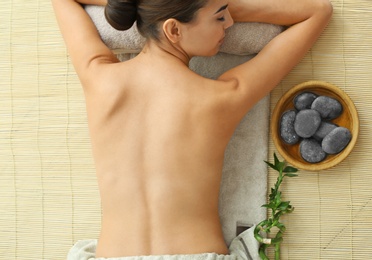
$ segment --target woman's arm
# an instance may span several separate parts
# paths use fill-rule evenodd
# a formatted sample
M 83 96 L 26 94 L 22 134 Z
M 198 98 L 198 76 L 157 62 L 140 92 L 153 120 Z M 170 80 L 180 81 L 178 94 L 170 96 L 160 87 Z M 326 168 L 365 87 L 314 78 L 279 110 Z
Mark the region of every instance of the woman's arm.
M 92 75 L 96 75 L 101 69 L 96 69 L 98 64 L 119 62 L 115 56 L 111 51 L 102 41 L 94 24 L 88 14 L 86 13 L 81 4 L 88 4 L 105 5 L 108 0 L 82 0 L 78 1 L 72 0 L 52 0 L 53 6 L 58 23 L 72 61 L 77 73 L 83 84 L 92 79 Z
M 93 5 L 100 5 L 105 6 L 107 4 L 107 0 L 78 0 L 76 1 L 82 4 Z
M 234 18 L 241 21 L 252 21 L 273 23 L 292 26 L 272 40 L 256 57 L 249 61 L 228 71 L 220 76 L 219 80 L 231 82 L 235 83 L 237 93 L 231 102 L 236 102 L 235 108 L 239 111 L 244 114 L 262 98 L 268 94 L 300 61 L 316 41 L 330 20 L 332 13 L 332 6 L 328 0 L 231 0 L 229 6 L 231 6 L 231 13 Z
M 329 5 L 329 1 L 309 0 L 238 0 L 230 0 L 229 5 L 229 10 L 235 22 L 261 22 L 282 25 L 292 25 L 301 22 L 305 20 L 319 11 L 319 6 L 323 4 Z

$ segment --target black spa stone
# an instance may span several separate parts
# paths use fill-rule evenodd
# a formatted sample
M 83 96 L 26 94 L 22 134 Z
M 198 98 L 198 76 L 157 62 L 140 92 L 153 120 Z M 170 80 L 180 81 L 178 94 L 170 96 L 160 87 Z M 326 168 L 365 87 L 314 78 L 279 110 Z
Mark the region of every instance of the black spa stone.
M 331 154 L 336 154 L 340 152 L 347 146 L 350 141 L 352 136 L 350 131 L 347 128 L 343 127 L 338 127 L 333 130 L 326 136 L 323 139 L 321 144 L 322 148 L 326 153 Z
M 282 139 L 285 143 L 290 144 L 292 145 L 297 143 L 300 139 L 294 129 L 294 123 L 296 116 L 296 111 L 294 110 L 286 110 L 282 115 L 280 122 L 280 135 Z
M 315 110 L 310 109 L 306 109 L 298 112 L 294 123 L 294 127 L 295 131 L 300 137 L 307 138 L 313 136 L 319 127 L 321 123 L 321 117 L 319 113 Z
M 320 141 L 333 130 L 339 126 L 335 124 L 330 122 L 324 121 L 322 121 L 319 127 L 313 136 L 316 140 Z
M 321 146 L 319 142 L 312 138 L 308 139 L 303 139 L 300 144 L 300 153 L 301 155 L 304 160 L 310 163 L 317 163 L 322 161 L 326 158 L 327 154 L 323 151 Z
M 310 109 L 313 102 L 313 101 L 319 96 L 311 92 L 303 92 L 299 94 L 294 98 L 294 105 L 297 110 Z
M 341 103 L 337 100 L 333 98 L 326 96 L 318 96 L 313 102 L 311 106 L 311 109 L 313 109 L 319 112 L 322 118 L 326 120 L 331 120 L 340 116 L 343 110 Z

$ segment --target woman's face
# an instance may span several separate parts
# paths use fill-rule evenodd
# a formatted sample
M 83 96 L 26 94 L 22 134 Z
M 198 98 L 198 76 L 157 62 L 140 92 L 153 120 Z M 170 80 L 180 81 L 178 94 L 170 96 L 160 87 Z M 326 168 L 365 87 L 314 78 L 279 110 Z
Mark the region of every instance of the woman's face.
M 206 6 L 200 9 L 192 22 L 183 24 L 181 25 L 182 31 L 182 38 L 180 42 L 180 46 L 190 57 L 197 56 L 213 56 L 218 52 L 223 42 L 225 35 L 225 30 L 234 24 L 227 7 L 227 0 L 209 0 Z

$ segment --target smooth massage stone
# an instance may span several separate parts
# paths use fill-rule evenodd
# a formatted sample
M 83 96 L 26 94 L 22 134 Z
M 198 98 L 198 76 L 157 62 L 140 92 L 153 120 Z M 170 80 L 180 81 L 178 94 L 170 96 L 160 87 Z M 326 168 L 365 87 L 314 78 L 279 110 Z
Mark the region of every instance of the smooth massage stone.
M 317 163 L 322 161 L 326 158 L 327 154 L 323 151 L 321 146 L 319 142 L 314 139 L 310 138 L 311 139 L 305 139 L 301 141 L 300 146 L 300 153 L 303 159 L 308 162 L 311 163 Z
M 313 109 L 319 112 L 322 118 L 327 120 L 331 120 L 340 116 L 343 110 L 341 103 L 337 100 L 333 98 L 325 96 L 318 96 L 314 101 L 311 106 L 311 109 Z
M 298 112 L 294 123 L 294 127 L 295 131 L 300 137 L 307 138 L 313 136 L 319 127 L 321 123 L 321 117 L 319 113 L 315 110 L 310 109 L 306 109 Z
M 294 105 L 297 110 L 310 109 L 313 102 L 318 96 L 315 94 L 311 92 L 303 92 L 299 94 L 294 98 Z
M 321 141 L 326 136 L 333 130 L 339 126 L 331 122 L 322 121 L 319 127 L 313 136 L 316 140 Z
M 336 154 L 340 152 L 347 146 L 351 139 L 351 133 L 347 128 L 343 127 L 338 127 L 333 130 L 326 136 L 324 138 L 322 141 L 322 148 L 326 153 L 331 154 Z
M 294 110 L 287 110 L 287 111 L 283 113 L 281 118 L 280 125 L 280 135 L 282 139 L 285 143 L 290 144 L 292 145 L 297 143 L 298 142 L 300 138 L 299 137 L 296 133 L 294 129 L 294 123 L 296 116 L 296 111 Z

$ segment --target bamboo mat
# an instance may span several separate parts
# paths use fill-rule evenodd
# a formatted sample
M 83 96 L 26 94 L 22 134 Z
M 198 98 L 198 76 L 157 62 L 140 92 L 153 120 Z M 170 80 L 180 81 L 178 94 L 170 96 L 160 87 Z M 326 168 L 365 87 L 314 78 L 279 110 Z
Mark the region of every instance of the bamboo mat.
M 286 200 L 290 200 L 296 210 L 284 218 L 287 228 L 282 246 L 282 259 L 372 259 L 372 158 L 372 140 L 370 135 L 372 128 L 372 3 L 368 0 L 333 0 L 334 15 L 329 27 L 316 45 L 300 64 L 282 82 L 271 94 L 271 112 L 281 96 L 288 90 L 299 83 L 313 79 L 327 81 L 338 86 L 349 95 L 354 102 L 358 111 L 360 120 L 360 132 L 356 146 L 348 158 L 336 167 L 318 172 L 312 172 L 300 171 L 298 177 L 285 180 L 282 190 Z M 273 186 L 277 176 L 275 172 L 269 170 L 269 187 Z M 269 150 L 269 158 L 272 160 L 275 147 L 270 137 Z
M 67 251 L 77 239 L 94 238 L 98 236 L 100 221 L 100 204 L 89 142 L 83 93 L 77 77 L 71 64 L 55 20 L 50 1 L 46 0 L 1 0 L 0 5 L 1 14 L 0 19 L 0 126 L 0 259 L 8 260 L 45 259 L 66 259 Z
M 77 239 L 96 238 L 99 232 L 100 220 L 100 202 L 91 156 L 83 93 L 70 61 L 55 21 L 50 2 L 46 0 L 1 0 L 0 5 L 0 200 L 0 259 L 65 259 L 66 252 Z M 291 200 L 296 210 L 285 219 L 288 228 L 282 248 L 282 259 L 369 259 L 372 254 L 372 194 L 371 190 L 372 178 L 368 170 L 372 165 L 370 158 L 372 143 L 368 136 L 372 126 L 370 118 L 372 107 L 372 4 L 369 0 L 333 0 L 335 14 L 330 26 L 318 43 L 302 62 L 278 87 L 272 94 L 271 108 L 286 90 L 301 82 L 313 79 L 328 81 L 339 86 L 354 100 L 359 113 L 361 126 L 359 139 L 353 152 L 344 162 L 334 168 L 317 173 L 301 171 L 299 177 L 285 181 L 283 188 L 285 199 Z M 271 187 L 277 176 L 270 171 L 269 182 Z M 270 158 L 275 150 L 270 140 Z

